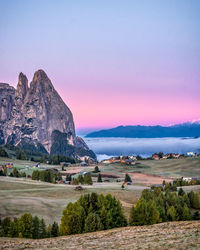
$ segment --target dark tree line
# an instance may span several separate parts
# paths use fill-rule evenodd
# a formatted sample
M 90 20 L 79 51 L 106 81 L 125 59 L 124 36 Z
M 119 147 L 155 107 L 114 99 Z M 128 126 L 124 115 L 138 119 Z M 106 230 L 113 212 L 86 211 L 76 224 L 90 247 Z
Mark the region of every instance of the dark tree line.
M 46 156 L 42 156 L 40 159 L 40 163 L 44 163 L 48 162 L 48 164 L 55 165 L 59 165 L 61 161 L 62 162 L 69 162 L 73 164 L 74 163 L 76 163 L 76 160 L 74 158 L 63 155 L 44 155 Z
M 9 174 L 6 167 L 5 167 L 1 170 L 0 171 L 0 176 L 4 176 L 17 177 L 17 178 L 20 177 L 26 177 L 26 173 L 24 172 L 22 172 L 18 171 L 16 167 L 15 166 L 10 174 Z
M 169 183 L 164 181 L 163 182 L 163 190 L 166 191 L 177 191 L 177 187 L 187 186 L 194 185 L 200 185 L 200 180 L 196 179 L 193 179 L 189 181 L 182 179 L 184 178 L 180 178 L 175 180 L 174 181 Z
M 10 237 L 29 238 L 38 239 L 42 238 L 51 237 L 55 237 L 59 235 L 59 228 L 57 223 L 55 221 L 51 226 L 51 224 L 47 227 L 44 220 L 40 219 L 36 216 L 33 217 L 30 213 L 24 213 L 20 218 L 16 218 L 12 219 L 9 217 L 4 218 L 0 223 L 0 237 Z
M 79 175 L 78 178 L 74 178 L 73 180 L 73 184 L 76 185 L 83 184 L 92 185 L 93 183 L 92 178 L 90 173 L 85 174 L 83 177 L 83 175 Z
M 32 180 L 39 180 L 45 182 L 56 183 L 56 181 L 62 180 L 62 178 L 61 173 L 56 173 L 51 170 L 44 170 L 38 171 L 40 170 L 34 170 L 32 174 Z

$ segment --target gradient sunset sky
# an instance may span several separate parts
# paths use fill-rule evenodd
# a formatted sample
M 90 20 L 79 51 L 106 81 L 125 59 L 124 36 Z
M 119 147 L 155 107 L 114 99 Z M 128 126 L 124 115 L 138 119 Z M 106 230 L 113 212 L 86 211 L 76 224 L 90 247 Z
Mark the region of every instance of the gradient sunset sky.
M 0 82 L 6 82 L 16 87 L 19 71 L 25 73 L 30 82 L 35 71 L 39 69 L 44 69 L 56 89 L 73 113 L 75 122 L 77 128 L 104 128 L 125 125 L 146 124 L 144 125 L 157 124 L 166 125 L 200 119 L 200 0 L 194 0 L 103 0 L 79 1 L 73 0 L 69 1 L 53 0 L 0 0 Z

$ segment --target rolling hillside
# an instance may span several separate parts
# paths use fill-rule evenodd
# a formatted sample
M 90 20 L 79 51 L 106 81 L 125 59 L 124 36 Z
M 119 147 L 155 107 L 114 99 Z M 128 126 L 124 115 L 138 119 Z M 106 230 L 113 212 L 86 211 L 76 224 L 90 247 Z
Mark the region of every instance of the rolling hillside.
M 13 249 L 76 249 L 146 249 L 200 249 L 200 221 L 186 221 L 184 222 L 174 222 L 157 224 L 150 226 L 144 226 L 120 228 L 105 231 L 61 237 L 56 238 L 36 240 L 28 239 L 0 238 L 0 249 L 4 250 Z

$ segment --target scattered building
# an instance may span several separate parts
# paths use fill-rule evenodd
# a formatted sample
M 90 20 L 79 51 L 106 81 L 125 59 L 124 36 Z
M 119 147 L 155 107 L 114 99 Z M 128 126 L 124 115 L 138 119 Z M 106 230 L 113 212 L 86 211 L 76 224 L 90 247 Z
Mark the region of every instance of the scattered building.
M 0 169 L 7 168 L 8 169 L 12 169 L 13 167 L 13 163 L 2 163 L 4 164 L 0 164 Z
M 159 154 L 153 154 L 152 157 L 154 160 L 159 160 L 161 158 L 157 155 Z
M 109 159 L 107 159 L 100 162 L 103 164 L 107 164 L 118 163 L 130 165 L 134 165 L 137 158 L 134 156 L 122 156 L 122 155 L 118 157 L 112 157 Z
M 193 157 L 197 155 L 196 154 L 195 152 L 187 152 L 187 156 Z

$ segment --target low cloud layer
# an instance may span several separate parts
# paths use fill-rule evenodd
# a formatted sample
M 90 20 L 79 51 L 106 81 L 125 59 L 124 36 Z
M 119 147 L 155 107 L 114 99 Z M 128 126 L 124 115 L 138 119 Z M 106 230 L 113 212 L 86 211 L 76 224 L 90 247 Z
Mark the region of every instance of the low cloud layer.
M 200 138 L 195 139 L 185 138 L 154 138 L 148 139 L 144 138 L 140 139 L 134 138 L 84 138 L 84 139 L 88 145 L 96 154 L 101 155 L 106 155 L 110 156 L 115 155 L 140 155 L 147 156 L 151 155 L 156 152 L 171 153 L 181 153 L 181 154 L 189 152 L 189 151 L 200 152 Z

